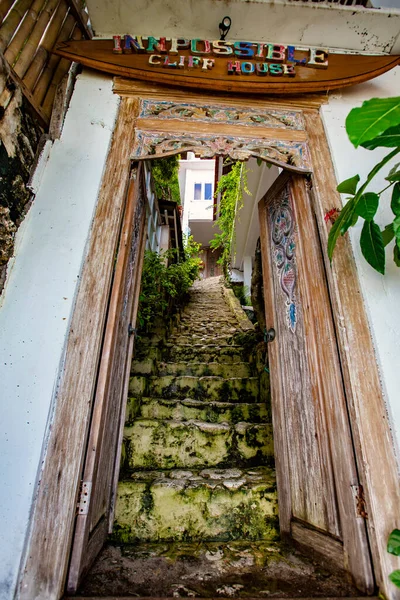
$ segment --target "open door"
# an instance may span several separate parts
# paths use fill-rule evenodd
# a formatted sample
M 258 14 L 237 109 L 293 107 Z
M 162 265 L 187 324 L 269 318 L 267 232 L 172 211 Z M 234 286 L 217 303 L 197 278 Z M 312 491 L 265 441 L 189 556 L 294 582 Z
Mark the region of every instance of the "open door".
M 75 593 L 82 579 L 105 542 L 112 521 L 113 499 L 117 479 L 116 472 L 119 468 L 120 440 L 124 417 L 124 404 L 127 393 L 134 338 L 134 329 L 132 325 L 136 320 L 145 242 L 145 218 L 146 212 L 143 179 L 143 164 L 139 163 L 132 170 L 116 262 L 100 362 L 82 481 L 82 487 L 77 510 L 77 517 L 67 584 L 67 593 Z
M 374 580 L 362 504 L 362 492 L 359 482 L 329 296 L 317 228 L 304 177 L 283 172 L 260 202 L 259 207 L 266 321 L 269 340 L 268 351 L 271 379 L 272 409 L 281 532 L 318 552 L 351 574 L 357 587 L 365 593 L 374 593 Z

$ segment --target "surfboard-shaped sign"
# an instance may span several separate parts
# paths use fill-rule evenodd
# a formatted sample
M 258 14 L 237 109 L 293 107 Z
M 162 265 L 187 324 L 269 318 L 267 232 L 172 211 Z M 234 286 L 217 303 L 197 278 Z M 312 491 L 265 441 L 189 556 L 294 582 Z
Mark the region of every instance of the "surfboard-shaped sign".
M 134 36 L 126 35 L 109 39 L 62 42 L 56 48 L 54 53 L 92 68 L 112 74 L 161 84 L 205 90 L 250 94 L 303 93 L 326 91 L 367 81 L 391 69 L 400 63 L 400 57 L 391 55 L 370 55 L 339 52 L 322 48 L 309 48 L 260 42 L 193 39 Z

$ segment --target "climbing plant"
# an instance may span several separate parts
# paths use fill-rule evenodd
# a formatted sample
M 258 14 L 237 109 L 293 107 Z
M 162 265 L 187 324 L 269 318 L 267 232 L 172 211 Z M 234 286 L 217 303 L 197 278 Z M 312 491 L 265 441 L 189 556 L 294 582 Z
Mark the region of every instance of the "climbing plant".
M 180 155 L 174 155 L 168 157 L 152 160 L 151 163 L 152 174 L 155 187 L 155 192 L 158 199 L 168 200 L 173 201 L 180 205 L 181 203 L 179 184 L 178 177 L 179 163 Z
M 236 216 L 243 206 L 243 190 L 246 194 L 251 195 L 247 185 L 247 170 L 243 162 L 237 161 L 232 167 L 231 171 L 225 175 L 221 176 L 215 194 L 221 194 L 221 198 L 219 210 L 219 215 L 216 221 L 216 225 L 219 229 L 221 233 L 215 233 L 213 238 L 210 243 L 210 247 L 214 249 L 221 248 L 222 251 L 221 256 L 217 262 L 222 265 L 225 278 L 228 280 L 232 252 L 235 245 L 235 235 L 234 226 Z
M 201 261 L 198 255 L 201 245 L 194 242 L 193 237 L 184 238 L 184 260 L 177 261 L 177 250 L 174 249 L 159 253 L 150 251 L 145 252 L 138 312 L 138 330 L 149 330 L 157 317 L 167 316 L 173 307 L 181 304 L 194 281 L 198 278 Z
M 339 184 L 337 190 L 342 193 L 349 195 L 348 200 L 336 219 L 330 231 L 328 241 L 328 254 L 331 261 L 339 235 L 344 235 L 349 228 L 354 226 L 360 217 L 364 222 L 360 238 L 360 245 L 363 256 L 372 267 L 380 273 L 385 274 L 385 247 L 394 240 L 393 251 L 393 259 L 396 265 L 400 268 L 400 162 L 389 170 L 386 177 L 387 184 L 381 191 L 367 191 L 376 176 L 400 151 L 400 97 L 393 98 L 372 99 L 363 103 L 361 107 L 351 110 L 346 120 L 346 130 L 350 140 L 356 148 L 360 146 L 372 151 L 378 148 L 394 148 L 387 155 L 374 166 L 364 182 L 360 185 L 360 176 L 357 174 Z M 390 207 L 394 218 L 381 230 L 374 218 L 378 210 L 382 193 L 391 188 L 391 200 Z

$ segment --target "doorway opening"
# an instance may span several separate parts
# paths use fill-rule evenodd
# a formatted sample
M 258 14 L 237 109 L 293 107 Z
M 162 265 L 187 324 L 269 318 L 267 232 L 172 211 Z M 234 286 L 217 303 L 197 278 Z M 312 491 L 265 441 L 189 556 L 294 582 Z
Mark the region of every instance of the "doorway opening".
M 128 273 L 126 291 L 131 283 L 135 292 L 133 304 L 137 312 L 140 255 L 146 245 L 145 227 L 154 238 L 156 225 L 145 202 L 150 178 L 144 175 L 143 160 L 191 151 L 203 158 L 227 155 L 234 161 L 253 160 L 258 180 L 243 238 L 234 240 L 241 243 L 243 261 L 235 267 L 239 273 L 252 266 L 251 244 L 256 245 L 258 237 L 254 227 L 259 228 L 266 324 L 264 342 L 270 345 L 268 369 L 272 385 L 270 410 L 273 416 L 281 535 L 326 558 L 351 576 L 361 591 L 371 593 L 374 588 L 365 524 L 354 512 L 354 499 L 358 489 L 358 477 L 339 365 L 333 321 L 313 205 L 313 192 L 305 177 L 312 169 L 306 131 L 300 110 L 283 114 L 260 110 L 262 119 L 251 110 L 237 110 L 238 130 L 233 125 L 208 123 L 212 111 L 192 111 L 186 104 L 183 113 L 169 102 L 155 104 L 146 100 L 142 106 L 131 159 L 135 160 L 127 204 L 127 230 L 138 232 L 134 267 L 128 253 L 121 263 L 121 273 Z M 190 355 L 174 361 L 174 351 L 161 356 L 157 349 L 149 372 L 139 374 L 141 389 L 134 392 L 140 401 L 134 409 L 134 421 L 145 403 L 142 399 L 155 400 L 171 401 L 170 393 L 184 394 L 190 400 L 204 402 L 208 391 L 225 403 L 236 397 L 240 404 L 257 404 L 260 397 L 252 388 L 253 382 L 241 382 L 234 392 L 226 387 L 225 379 L 252 379 L 253 373 L 246 377 L 225 377 L 208 373 L 209 357 L 204 359 L 200 374 L 186 373 Z M 215 423 L 215 413 L 202 429 L 209 433 L 214 430 L 236 439 L 235 443 L 225 440 L 218 450 L 226 448 L 237 458 L 239 449 L 238 439 L 243 437 L 241 462 L 229 464 L 217 454 L 216 462 L 212 463 L 214 452 L 200 454 L 198 467 L 206 467 L 192 476 L 204 479 L 200 473 L 207 469 L 264 468 L 264 464 L 252 465 L 250 451 L 264 459 L 265 439 L 249 429 L 249 420 Z M 157 453 L 145 446 L 143 464 L 131 463 L 140 471 L 189 470 L 192 465 L 155 462 L 160 447 L 169 460 L 180 444 L 160 433 L 158 424 L 147 437 L 158 446 Z M 82 549 L 91 544 L 96 553 L 101 547 L 115 507 L 111 498 L 110 506 L 104 503 L 101 522 L 93 518 Z M 137 477 L 142 489 L 139 513 L 154 523 L 155 499 L 148 482 Z M 171 377 L 171 373 L 163 374 L 164 363 L 174 363 L 176 371 L 168 384 L 154 387 L 153 377 Z M 173 121 L 161 133 L 151 118 L 154 110 Z M 123 397 L 128 396 L 129 351 L 119 378 L 124 381 Z M 200 301 L 197 311 L 202 319 L 214 312 L 207 301 Z M 124 455 L 135 462 L 140 453 L 131 449 L 140 437 L 135 435 Z M 196 537 L 186 525 L 181 530 L 180 543 L 192 542 Z M 239 540 L 236 526 L 221 535 L 232 545 Z M 191 123 L 190 134 L 184 131 L 183 117 L 191 119 L 194 115 L 201 122 Z M 182 433 L 181 441 L 189 440 L 188 454 L 198 458 L 188 435 Z M 205 277 L 211 284 L 210 294 L 221 299 L 223 291 L 211 287 L 216 283 Z M 75 572 L 75 583 L 90 565 L 88 561 Z M 224 489 L 234 494 L 238 485 L 235 476 L 229 484 Z M 104 385 L 112 390 L 116 379 L 106 376 Z M 191 520 L 192 500 L 184 501 L 179 493 Z M 176 491 L 176 478 L 169 476 L 168 489 Z M 231 594 L 247 595 L 239 583 Z M 173 219 L 176 234 L 176 217 L 166 213 L 165 225 Z M 216 338 L 217 326 L 213 322 L 208 334 Z M 193 292 L 198 299 L 205 290 L 201 286 Z M 195 346 L 196 335 L 182 345 Z M 133 541 L 124 529 L 121 541 Z M 182 377 L 192 379 L 181 386 L 176 380 Z M 110 335 L 116 345 L 115 320 Z M 251 130 L 245 130 L 245 120 L 251 119 Z M 251 370 L 253 361 L 247 356 L 244 361 Z M 222 377 L 215 385 L 206 378 Z M 117 291 L 118 302 L 125 307 L 126 303 Z M 261 181 L 264 176 L 271 179 L 266 187 Z M 210 511 L 209 501 L 204 501 L 204 511 Z M 223 114 L 231 120 L 233 108 Z M 256 135 L 256 128 L 261 123 L 263 130 Z M 135 334 L 134 318 L 129 325 Z M 101 415 L 102 428 L 108 419 Z M 268 170 L 263 161 L 275 166 Z M 236 222 L 243 223 L 244 212 Z M 174 334 L 178 339 L 181 333 L 177 328 Z M 207 382 L 191 381 L 205 377 Z M 135 471 L 131 470 L 129 477 L 133 481 Z M 246 542 L 257 542 L 248 535 Z M 221 594 L 216 588 L 209 595 Z M 151 121 L 145 121 L 146 109 Z M 213 543 L 210 533 L 206 543 Z M 165 537 L 160 542 L 173 543 Z M 143 218 L 148 211 L 147 226 Z M 246 477 L 258 477 L 247 472 Z M 229 515 L 229 503 L 224 503 Z M 347 588 L 346 594 L 356 593 Z M 258 580 L 253 571 L 251 579 Z

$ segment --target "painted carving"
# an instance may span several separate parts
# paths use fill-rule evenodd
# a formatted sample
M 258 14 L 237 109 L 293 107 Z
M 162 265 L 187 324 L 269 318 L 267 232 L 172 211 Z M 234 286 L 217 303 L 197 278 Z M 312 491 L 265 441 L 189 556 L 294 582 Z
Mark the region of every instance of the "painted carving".
M 202 105 L 194 103 L 178 103 L 166 101 L 142 100 L 139 117 L 142 119 L 149 118 L 156 118 L 166 120 L 172 119 L 181 121 L 214 122 L 241 125 L 260 126 L 270 128 L 282 128 L 294 130 L 305 130 L 304 120 L 300 112 L 292 111 L 282 111 L 271 109 L 265 109 L 239 108 L 220 104 L 212 105 Z
M 286 321 L 289 329 L 294 333 L 296 329 L 297 317 L 296 292 L 296 281 L 297 277 L 295 257 L 294 222 L 290 196 L 289 186 L 286 185 L 269 211 L 270 217 L 273 258 L 277 272 L 281 288 L 285 296 L 286 310 Z
M 233 160 L 246 160 L 253 156 L 283 167 L 292 166 L 297 171 L 306 173 L 311 171 L 310 162 L 307 146 L 305 142 L 283 142 L 279 140 L 270 140 L 232 136 L 205 134 L 179 134 L 136 130 L 134 146 L 131 158 L 136 160 L 169 155 L 181 152 L 191 151 L 201 158 L 211 158 L 217 155 L 229 156 Z

